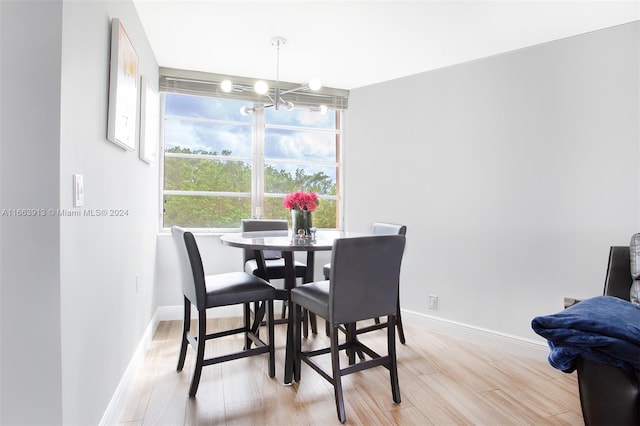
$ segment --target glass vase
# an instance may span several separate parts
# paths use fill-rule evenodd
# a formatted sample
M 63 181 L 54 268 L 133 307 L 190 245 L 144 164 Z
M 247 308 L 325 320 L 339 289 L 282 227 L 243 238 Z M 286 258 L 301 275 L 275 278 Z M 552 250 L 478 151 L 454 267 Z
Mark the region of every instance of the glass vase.
M 312 221 L 312 212 L 304 210 L 293 209 L 291 210 L 292 216 L 292 231 L 294 235 L 303 236 L 311 236 L 310 230 L 313 226 Z M 304 230 L 304 234 L 301 233 L 300 230 Z

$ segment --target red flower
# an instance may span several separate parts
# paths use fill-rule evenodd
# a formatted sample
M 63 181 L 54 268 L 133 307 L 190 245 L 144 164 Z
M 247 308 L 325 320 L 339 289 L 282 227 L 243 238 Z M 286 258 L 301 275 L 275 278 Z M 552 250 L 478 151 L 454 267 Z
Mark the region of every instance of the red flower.
M 319 198 L 315 193 L 311 192 L 307 193 L 301 190 L 296 192 L 289 194 L 285 197 L 283 204 L 284 207 L 292 210 L 295 209 L 300 210 L 311 211 L 311 212 L 315 211 L 317 207 L 319 202 Z

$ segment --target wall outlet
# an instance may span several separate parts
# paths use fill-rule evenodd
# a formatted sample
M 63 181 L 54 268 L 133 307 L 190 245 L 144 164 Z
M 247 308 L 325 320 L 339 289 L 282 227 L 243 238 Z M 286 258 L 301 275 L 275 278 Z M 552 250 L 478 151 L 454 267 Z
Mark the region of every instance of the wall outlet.
M 436 310 L 437 310 L 438 302 L 438 296 L 436 295 L 429 295 L 429 309 Z

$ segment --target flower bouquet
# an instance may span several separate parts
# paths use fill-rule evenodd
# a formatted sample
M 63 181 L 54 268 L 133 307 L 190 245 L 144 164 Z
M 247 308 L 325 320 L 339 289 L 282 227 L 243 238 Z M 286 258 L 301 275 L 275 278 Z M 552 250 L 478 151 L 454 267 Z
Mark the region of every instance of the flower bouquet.
M 300 190 L 286 196 L 283 203 L 284 207 L 291 210 L 292 214 L 292 230 L 294 235 L 309 236 L 311 235 L 310 230 L 312 227 L 312 217 L 311 213 L 316 210 L 319 202 L 318 196 L 313 192 L 308 193 Z

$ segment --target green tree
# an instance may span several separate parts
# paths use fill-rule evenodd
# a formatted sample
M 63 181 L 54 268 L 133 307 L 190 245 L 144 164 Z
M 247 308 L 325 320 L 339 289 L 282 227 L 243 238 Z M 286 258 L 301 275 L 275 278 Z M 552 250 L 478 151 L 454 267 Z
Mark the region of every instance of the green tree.
M 165 156 L 164 185 L 165 190 L 173 190 L 211 192 L 226 192 L 251 193 L 251 164 L 243 161 L 220 159 L 231 156 L 231 151 L 225 150 L 220 153 L 179 147 L 169 147 L 165 153 L 199 155 L 195 158 Z M 200 195 L 164 195 L 164 226 L 180 225 L 190 227 L 207 227 L 218 228 L 239 227 L 241 219 L 251 217 L 251 201 L 250 197 L 240 195 L 236 197 L 204 194 Z M 304 169 L 297 169 L 293 175 L 285 170 L 280 170 L 268 165 L 265 169 L 266 193 L 288 193 L 298 190 L 313 191 L 322 198 L 322 194 L 335 195 L 336 188 L 330 177 L 324 173 L 307 174 Z M 331 200 L 321 201 L 314 215 L 314 226 L 332 228 L 336 226 L 336 202 Z M 277 218 L 290 219 L 290 213 L 282 206 L 283 198 L 266 198 L 263 213 L 264 218 Z

